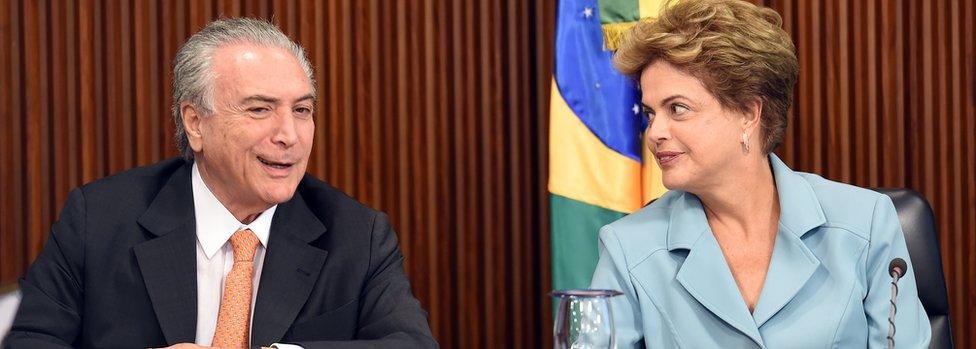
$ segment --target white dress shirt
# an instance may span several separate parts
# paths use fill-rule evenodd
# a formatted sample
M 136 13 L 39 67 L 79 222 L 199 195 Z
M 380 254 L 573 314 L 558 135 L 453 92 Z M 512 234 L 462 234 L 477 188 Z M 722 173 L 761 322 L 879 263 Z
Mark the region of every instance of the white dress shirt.
M 215 332 L 220 305 L 222 298 L 225 278 L 231 270 L 234 260 L 233 249 L 228 239 L 238 230 L 249 229 L 256 235 L 260 243 L 253 258 L 254 268 L 251 309 L 252 322 L 255 301 L 259 286 L 265 252 L 268 242 L 271 224 L 277 205 L 273 206 L 262 213 L 250 224 L 244 224 L 237 220 L 233 215 L 214 195 L 202 179 L 196 163 L 193 163 L 191 178 L 195 214 L 197 243 L 196 249 L 197 293 L 198 311 L 195 343 L 202 346 L 210 346 Z M 274 346 L 280 349 L 292 349 L 301 347 L 276 343 Z M 264 343 L 253 343 L 263 345 Z

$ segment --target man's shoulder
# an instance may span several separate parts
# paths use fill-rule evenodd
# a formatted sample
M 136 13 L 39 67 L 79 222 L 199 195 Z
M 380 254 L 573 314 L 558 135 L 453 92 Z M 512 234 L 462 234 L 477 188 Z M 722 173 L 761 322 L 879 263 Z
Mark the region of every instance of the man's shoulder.
M 115 206 L 130 204 L 147 203 L 164 187 L 173 175 L 185 166 L 189 166 L 187 162 L 181 158 L 171 158 L 156 163 L 127 170 L 89 182 L 80 187 L 87 201 Z
M 300 195 L 309 209 L 327 226 L 344 225 L 371 226 L 373 221 L 380 212 L 368 206 L 328 183 L 315 177 L 310 174 L 306 174 L 299 184 L 296 193 Z

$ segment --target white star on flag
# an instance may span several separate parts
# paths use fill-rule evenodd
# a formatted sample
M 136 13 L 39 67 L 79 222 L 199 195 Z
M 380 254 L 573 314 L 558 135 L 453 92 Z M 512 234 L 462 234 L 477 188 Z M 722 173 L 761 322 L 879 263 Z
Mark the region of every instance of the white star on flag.
M 583 15 L 585 18 L 589 18 L 592 17 L 593 13 L 593 8 L 589 7 L 585 7 L 583 11 Z
M 636 115 L 640 112 L 640 108 L 639 108 L 638 104 L 634 104 L 632 109 L 635 115 Z

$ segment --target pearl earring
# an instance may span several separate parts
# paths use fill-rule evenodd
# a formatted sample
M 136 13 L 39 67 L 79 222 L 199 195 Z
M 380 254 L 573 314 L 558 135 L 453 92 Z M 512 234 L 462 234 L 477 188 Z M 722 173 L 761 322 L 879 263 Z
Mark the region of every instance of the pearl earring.
M 743 131 L 741 138 L 741 143 L 745 152 L 748 153 L 750 150 L 749 137 L 747 133 Z

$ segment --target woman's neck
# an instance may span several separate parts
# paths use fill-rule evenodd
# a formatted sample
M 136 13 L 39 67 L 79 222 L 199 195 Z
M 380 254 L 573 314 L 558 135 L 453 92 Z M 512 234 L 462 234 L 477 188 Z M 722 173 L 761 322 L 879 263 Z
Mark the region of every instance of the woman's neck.
M 720 185 L 700 193 L 695 193 L 700 199 L 710 224 L 720 224 L 725 231 L 740 232 L 744 238 L 762 237 L 755 234 L 775 234 L 775 229 L 756 229 L 770 224 L 774 228 L 778 225 L 779 217 L 779 202 L 774 177 L 767 157 L 763 157 L 759 160 L 752 161 L 731 172 L 729 177 Z

